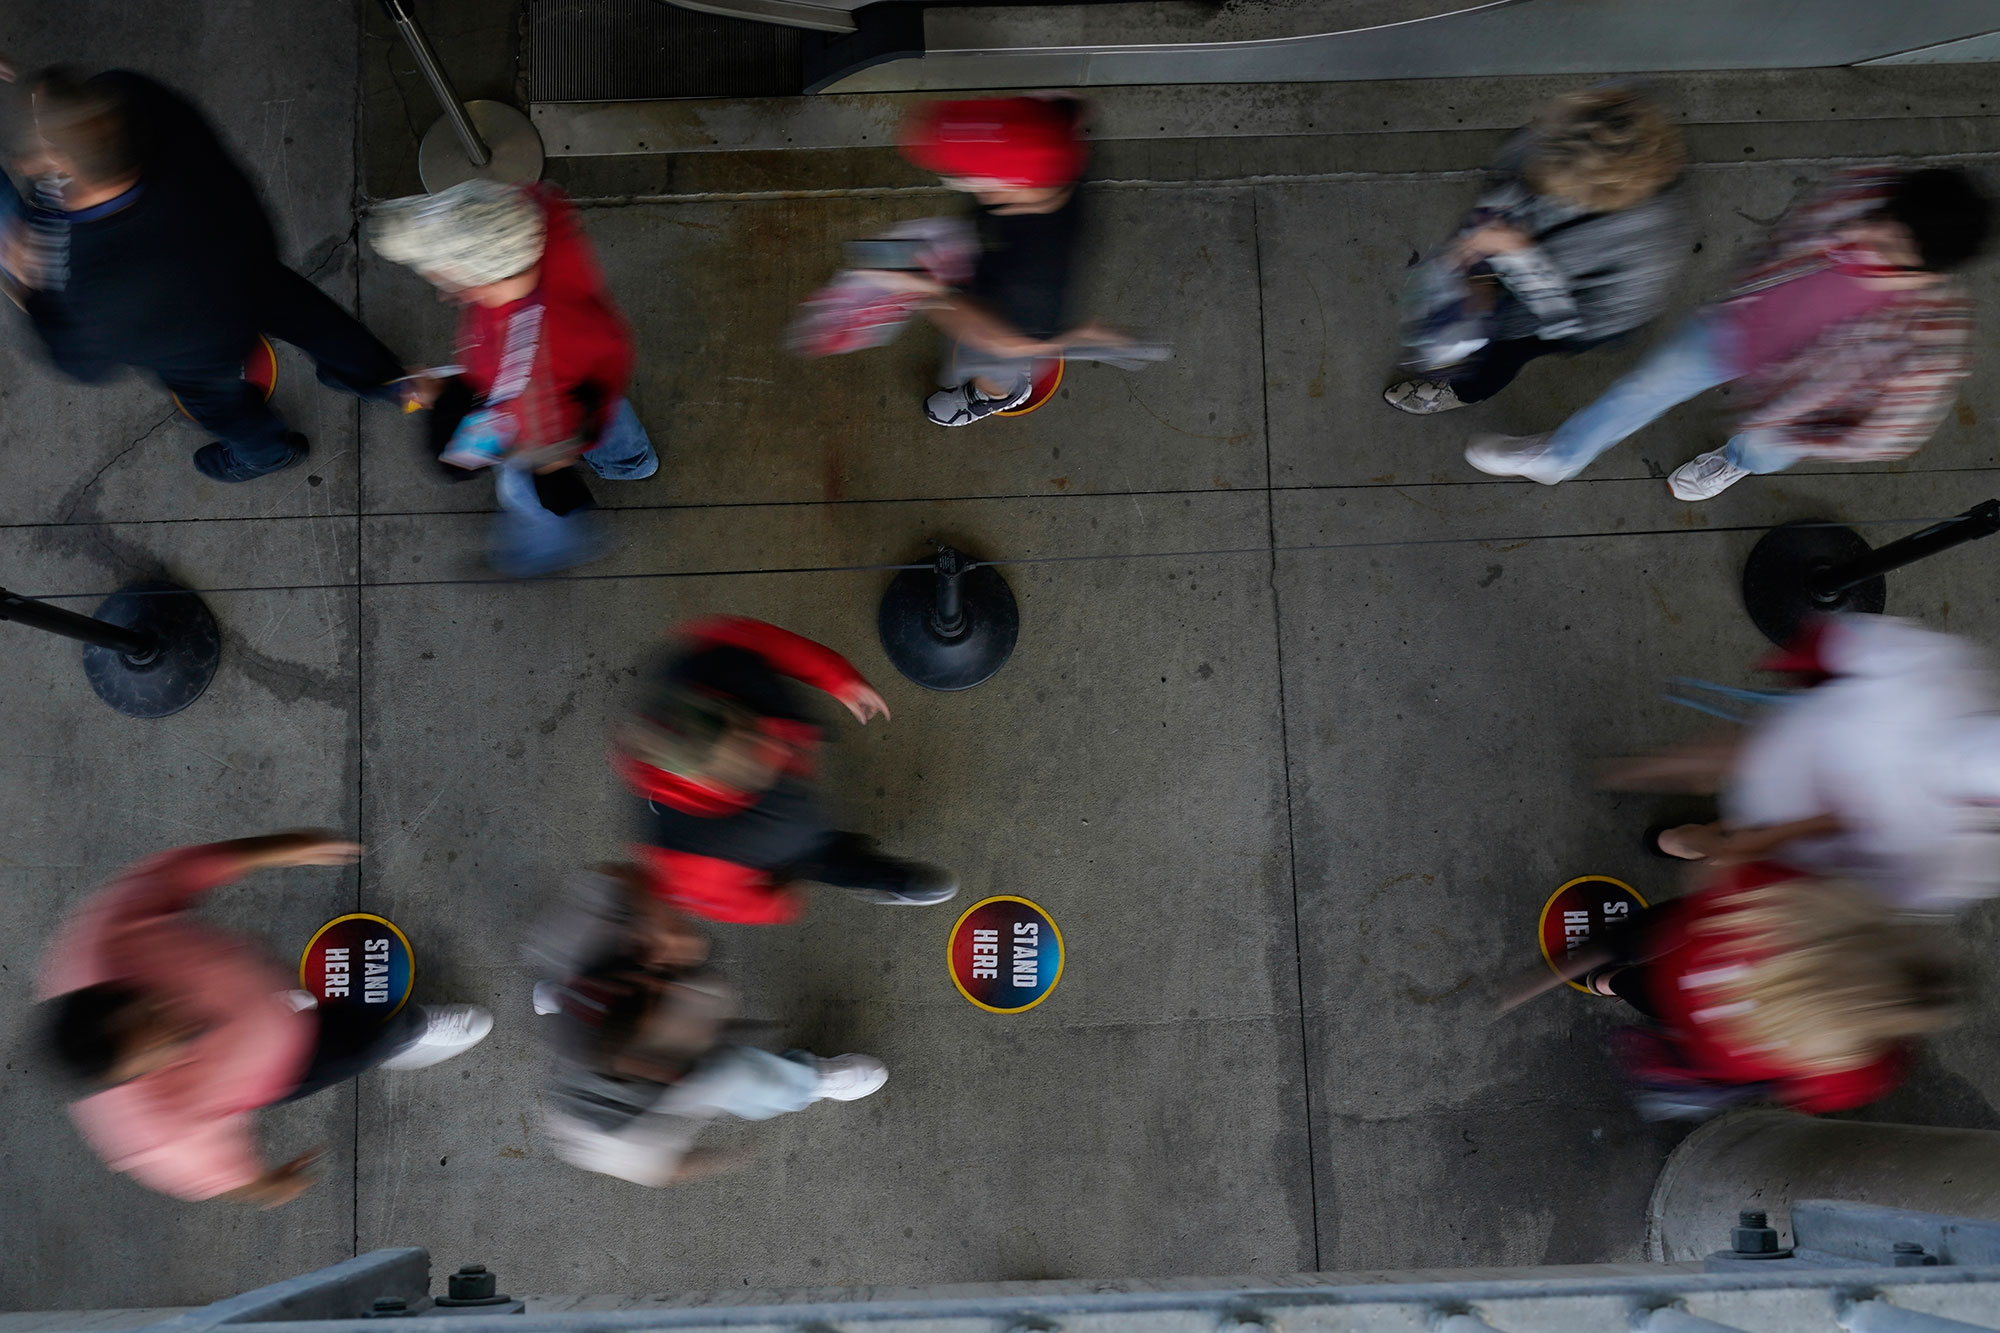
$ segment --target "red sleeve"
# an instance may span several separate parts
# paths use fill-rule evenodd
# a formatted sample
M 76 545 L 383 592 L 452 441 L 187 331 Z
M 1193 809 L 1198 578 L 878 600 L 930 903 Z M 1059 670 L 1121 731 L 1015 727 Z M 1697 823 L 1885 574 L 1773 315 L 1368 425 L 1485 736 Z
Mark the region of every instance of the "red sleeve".
M 1857 1069 L 1786 1080 L 1778 1090 L 1778 1101 L 1805 1113 L 1822 1113 L 1854 1109 L 1879 1100 L 1897 1087 L 1904 1078 L 1909 1062 L 1908 1052 L 1898 1048 L 1876 1062 Z
M 740 617 L 709 617 L 684 626 L 680 632 L 697 646 L 732 646 L 755 652 L 781 673 L 822 690 L 845 703 L 869 683 L 847 659 L 827 647 L 766 622 Z
M 647 871 L 648 887 L 657 897 L 690 914 L 711 920 L 744 924 L 785 924 L 798 918 L 802 911 L 800 895 L 760 871 L 725 860 L 640 845 L 631 849 Z

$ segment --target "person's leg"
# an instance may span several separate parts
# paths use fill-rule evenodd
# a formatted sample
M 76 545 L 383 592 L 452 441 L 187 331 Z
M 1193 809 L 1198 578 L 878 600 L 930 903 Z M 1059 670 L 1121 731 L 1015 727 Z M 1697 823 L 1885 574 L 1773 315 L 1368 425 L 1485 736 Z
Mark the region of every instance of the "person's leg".
M 242 379 L 240 366 L 234 365 L 199 374 L 178 373 L 162 381 L 192 419 L 221 438 L 195 452 L 195 466 L 213 479 L 232 482 L 248 480 L 286 467 L 306 456 L 306 437 L 291 431 L 265 399 L 260 389 Z
M 956 876 L 940 867 L 885 855 L 877 850 L 873 840 L 855 833 L 837 832 L 829 834 L 815 852 L 791 870 L 791 876 L 850 890 L 869 901 L 887 905 L 929 905 L 944 902 L 956 895 L 959 886 Z
M 377 1014 L 352 1005 L 323 1005 L 309 1012 L 319 1023 L 313 1050 L 301 1082 L 283 1101 L 296 1101 L 355 1077 L 409 1048 L 424 1033 L 425 1011 L 417 1005 L 407 1005 L 385 1022 Z
M 405 373 L 400 361 L 377 337 L 306 278 L 285 266 L 275 266 L 260 281 L 262 323 L 266 333 L 300 348 L 314 361 L 321 383 L 368 397 L 391 401 L 400 398 L 400 387 L 394 383 Z
M 1601 454 L 1680 403 L 1733 378 L 1720 346 L 1720 328 L 1712 317 L 1698 313 L 1591 404 L 1571 417 L 1545 439 L 1511 443 L 1478 441 L 1467 451 L 1468 462 L 1495 475 L 1523 475 L 1550 485 L 1575 475 Z
M 1786 470 L 1801 460 L 1801 455 L 1779 442 L 1771 432 L 1753 429 L 1735 434 L 1726 444 L 1723 452 L 1726 459 L 1734 466 L 1749 474 L 1766 475 Z
M 704 1111 L 722 1112 L 744 1120 L 762 1120 L 799 1110 L 819 1099 L 820 1074 L 816 1058 L 805 1052 L 790 1052 L 781 1057 L 754 1047 L 728 1044 L 710 1053 L 697 1068 L 675 1086 L 667 1101 L 678 1114 L 698 1114 Z
M 548 473 L 533 473 L 507 466 L 493 468 L 500 512 L 495 521 L 492 562 L 502 573 L 523 578 L 550 574 L 594 559 L 603 553 L 603 543 L 591 523 L 592 498 L 575 466 Z
M 1486 401 L 1508 386 L 1528 363 L 1542 356 L 1565 350 L 1565 344 L 1535 338 L 1497 340 L 1489 343 L 1463 365 L 1442 376 L 1450 385 L 1460 402 L 1470 404 Z
M 1766 431 L 1752 430 L 1738 433 L 1729 440 L 1723 449 L 1705 452 L 1677 468 L 1668 479 L 1670 492 L 1680 501 L 1696 502 L 1712 498 L 1748 476 L 1782 471 L 1799 461 L 1801 455 Z
M 658 457 L 648 434 L 627 399 L 620 398 L 613 409 L 598 443 L 580 456 L 583 462 L 597 475 L 608 480 L 639 480 L 652 476 L 658 469 Z
M 925 401 L 925 414 L 933 423 L 948 426 L 963 426 L 1019 405 L 1032 391 L 1033 361 L 997 358 L 960 343 L 954 343 L 941 369 L 939 380 L 943 387 Z

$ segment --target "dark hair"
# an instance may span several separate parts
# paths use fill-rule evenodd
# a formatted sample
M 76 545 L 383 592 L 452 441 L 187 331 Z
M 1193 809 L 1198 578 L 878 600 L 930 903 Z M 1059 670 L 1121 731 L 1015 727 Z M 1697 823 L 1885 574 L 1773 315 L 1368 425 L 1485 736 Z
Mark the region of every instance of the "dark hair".
M 137 991 L 117 983 L 98 983 L 55 997 L 40 1006 L 48 1015 L 46 1031 L 49 1050 L 66 1073 L 80 1080 L 102 1080 L 109 1074 L 121 1055 L 124 1037 L 137 1017 L 145 998 Z
M 84 80 L 68 67 L 56 66 L 39 71 L 31 83 L 37 132 L 74 167 L 79 176 L 92 185 L 120 180 L 138 171 L 141 157 L 136 127 L 132 124 L 123 92 L 100 76 Z
M 1908 229 L 1914 241 L 1924 270 L 1942 273 L 1963 266 L 1984 250 L 1992 226 L 1992 205 L 1962 170 L 1948 168 L 1929 168 L 1907 172 L 1894 184 L 1881 212 Z

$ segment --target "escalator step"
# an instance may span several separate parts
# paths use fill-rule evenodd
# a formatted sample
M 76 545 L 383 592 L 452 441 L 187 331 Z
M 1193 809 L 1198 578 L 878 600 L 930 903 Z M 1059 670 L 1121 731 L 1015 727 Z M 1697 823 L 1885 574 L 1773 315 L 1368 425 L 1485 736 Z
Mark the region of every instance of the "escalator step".
M 675 98 L 789 96 L 802 92 L 801 30 L 687 10 L 660 0 L 530 0 L 528 36 L 531 98 L 538 102 Z

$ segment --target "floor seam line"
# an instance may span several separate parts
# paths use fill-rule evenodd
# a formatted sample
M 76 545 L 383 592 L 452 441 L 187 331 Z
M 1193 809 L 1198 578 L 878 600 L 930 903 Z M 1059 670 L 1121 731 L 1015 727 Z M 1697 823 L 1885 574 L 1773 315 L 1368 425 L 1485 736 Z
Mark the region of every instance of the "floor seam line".
M 1276 491 L 1270 418 L 1270 389 L 1261 244 L 1261 221 L 1257 188 L 1251 188 L 1253 256 L 1257 277 L 1259 357 L 1266 471 L 1264 491 L 1266 500 L 1269 567 L 1267 582 L 1271 599 L 1280 732 L 1281 773 L 1294 933 L 1294 955 L 1301 1042 L 1301 1087 L 1304 1112 L 1314 1271 L 1323 1270 L 1317 1186 L 1310 1041 L 1307 1024 L 1302 934 L 1299 905 L 1297 852 L 1293 811 L 1293 787 L 1291 778 L 1281 604 L 1277 580 L 1278 550 L 1275 516 Z

